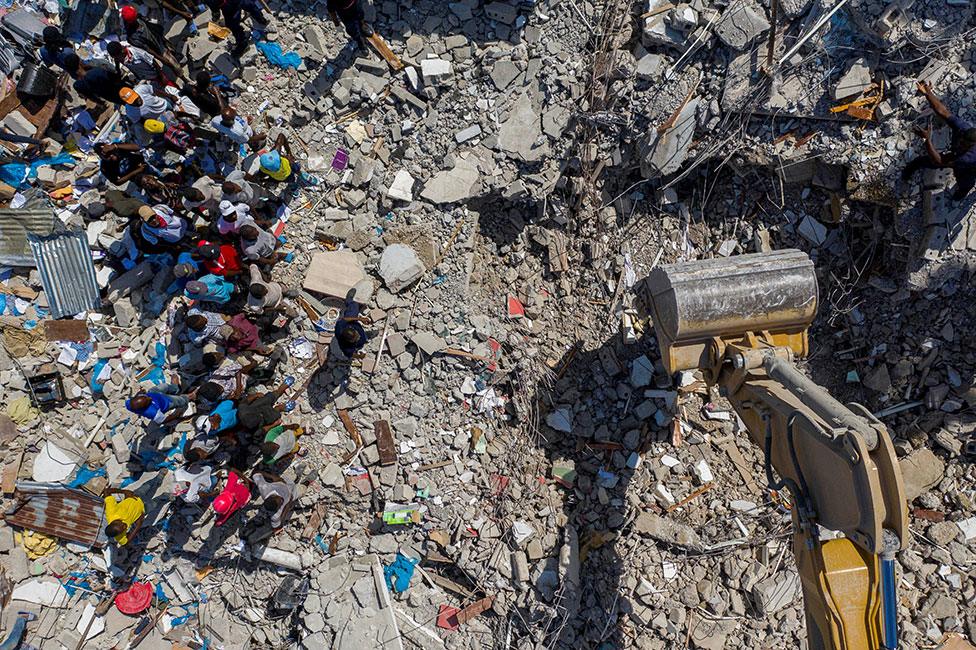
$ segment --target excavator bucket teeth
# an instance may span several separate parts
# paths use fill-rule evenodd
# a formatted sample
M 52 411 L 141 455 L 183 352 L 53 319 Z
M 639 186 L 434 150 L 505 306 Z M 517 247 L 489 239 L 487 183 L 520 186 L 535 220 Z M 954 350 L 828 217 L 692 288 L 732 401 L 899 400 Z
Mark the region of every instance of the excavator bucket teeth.
M 651 272 L 645 285 L 645 300 L 650 307 L 665 366 L 671 372 L 708 366 L 707 349 L 712 338 L 738 339 L 748 332 L 768 334 L 767 340 L 775 345 L 791 348 L 798 357 L 807 354 L 807 330 L 816 313 L 818 298 L 817 281 L 812 261 L 803 251 L 789 249 L 772 252 L 678 263 L 660 267 Z

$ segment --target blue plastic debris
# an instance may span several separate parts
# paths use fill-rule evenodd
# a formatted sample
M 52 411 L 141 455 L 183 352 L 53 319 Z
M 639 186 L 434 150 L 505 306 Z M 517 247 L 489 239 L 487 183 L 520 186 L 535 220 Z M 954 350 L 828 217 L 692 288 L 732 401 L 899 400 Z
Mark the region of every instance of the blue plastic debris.
M 400 593 L 404 592 L 409 588 L 411 579 L 414 573 L 415 567 L 419 559 L 413 560 L 399 553 L 393 563 L 384 567 L 384 575 L 388 586 L 393 592 Z
M 279 44 L 265 41 L 260 41 L 256 43 L 256 47 L 267 59 L 271 64 L 285 69 L 292 68 L 297 69 L 302 63 L 302 59 L 295 51 L 283 53 Z

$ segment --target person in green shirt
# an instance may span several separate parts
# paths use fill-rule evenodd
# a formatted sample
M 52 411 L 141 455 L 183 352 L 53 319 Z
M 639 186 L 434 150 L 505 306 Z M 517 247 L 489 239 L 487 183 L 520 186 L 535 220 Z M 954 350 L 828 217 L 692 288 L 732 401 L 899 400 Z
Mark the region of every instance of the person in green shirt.
M 261 448 L 264 457 L 263 462 L 268 465 L 273 465 L 283 459 L 295 453 L 300 449 L 297 439 L 303 432 L 301 427 L 295 423 L 286 425 L 278 425 L 269 430 L 265 436 L 264 442 Z

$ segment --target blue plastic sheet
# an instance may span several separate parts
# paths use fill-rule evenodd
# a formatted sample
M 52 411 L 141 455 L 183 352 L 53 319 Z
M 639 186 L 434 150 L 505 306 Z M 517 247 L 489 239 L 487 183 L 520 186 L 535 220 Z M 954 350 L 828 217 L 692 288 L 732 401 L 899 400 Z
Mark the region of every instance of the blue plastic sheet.
M 285 69 L 292 68 L 297 69 L 302 63 L 302 58 L 294 51 L 283 53 L 281 48 L 278 43 L 263 41 L 256 42 L 256 47 L 267 59 L 271 64 Z
M 0 180 L 16 188 L 22 187 L 35 178 L 39 167 L 59 165 L 75 165 L 76 161 L 70 154 L 63 152 L 55 156 L 36 160 L 28 166 L 22 163 L 12 163 L 0 166 Z
M 384 576 L 388 586 L 393 592 L 400 593 L 404 592 L 409 588 L 411 579 L 414 573 L 415 566 L 420 559 L 412 560 L 399 553 L 393 563 L 384 567 Z
M 163 369 L 166 364 L 166 346 L 162 343 L 158 341 L 155 345 L 155 353 L 151 360 L 154 367 L 143 377 L 142 381 L 149 381 L 156 385 L 167 383 Z
M 102 467 L 98 468 L 92 468 L 86 465 L 82 465 L 76 472 L 75 477 L 68 485 L 68 487 L 77 488 L 85 484 L 93 478 L 99 476 L 107 476 L 106 468 Z

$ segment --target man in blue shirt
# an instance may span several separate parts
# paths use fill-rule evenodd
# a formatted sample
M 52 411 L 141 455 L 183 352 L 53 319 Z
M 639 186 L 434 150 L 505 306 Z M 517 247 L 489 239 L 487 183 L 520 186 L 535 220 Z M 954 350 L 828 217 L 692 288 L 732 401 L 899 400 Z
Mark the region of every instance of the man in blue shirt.
M 966 197 L 976 184 L 976 129 L 969 123 L 953 115 L 934 93 L 926 82 L 917 82 L 918 91 L 924 94 L 934 112 L 948 124 L 952 132 L 951 146 L 949 152 L 939 152 L 934 146 L 931 139 L 931 128 L 916 128 L 916 132 L 925 139 L 926 153 L 909 162 L 902 174 L 902 179 L 908 181 L 919 169 L 938 169 L 945 168 L 952 169 L 956 180 L 956 186 L 952 196 L 953 200 L 959 201 Z
M 360 306 L 355 300 L 347 297 L 344 313 L 336 322 L 335 331 L 335 337 L 341 352 L 351 360 L 367 343 L 367 334 L 362 324 L 366 319 L 360 316 Z
M 64 38 L 58 27 L 48 26 L 43 29 L 42 34 L 44 45 L 40 48 L 38 53 L 42 61 L 49 66 L 57 66 L 64 69 L 66 56 L 74 53 L 74 48 L 72 44 Z
M 153 421 L 158 424 L 168 424 L 179 419 L 189 403 L 188 398 L 178 394 L 178 388 L 171 384 L 161 384 L 153 391 L 141 391 L 126 401 L 126 407 L 129 411 Z
M 208 419 L 211 433 L 222 432 L 234 428 L 238 423 L 238 412 L 233 401 L 229 400 L 223 400 L 217 404 L 211 413 Z
M 220 276 L 212 274 L 207 274 L 196 280 L 191 280 L 186 283 L 185 293 L 186 297 L 200 301 L 211 302 L 219 304 L 225 304 L 231 300 L 235 290 L 235 286 L 231 283 L 226 281 Z
M 97 102 L 101 101 L 118 105 L 122 103 L 119 94 L 125 86 L 121 76 L 113 70 L 101 67 L 90 67 L 81 62 L 77 54 L 73 53 L 64 54 L 62 66 L 75 80 L 73 86 L 80 95 Z

